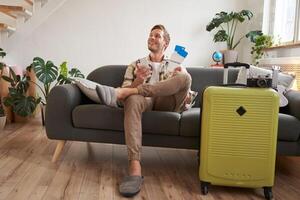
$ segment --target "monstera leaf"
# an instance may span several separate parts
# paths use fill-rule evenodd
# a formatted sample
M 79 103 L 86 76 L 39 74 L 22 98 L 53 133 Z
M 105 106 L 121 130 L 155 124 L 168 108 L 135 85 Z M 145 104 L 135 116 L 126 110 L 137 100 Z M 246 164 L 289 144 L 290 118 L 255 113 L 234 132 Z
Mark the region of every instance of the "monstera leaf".
M 45 62 L 42 58 L 38 57 L 35 57 L 33 60 L 33 64 L 35 73 L 37 77 L 43 84 L 48 85 L 55 81 L 58 75 L 58 68 L 54 65 L 52 61 L 47 61 L 45 64 Z
M 214 38 L 214 42 L 218 42 L 227 41 L 228 37 L 227 33 L 225 33 L 227 32 L 223 30 L 219 30 L 215 35 Z
M 31 96 L 26 96 L 22 94 L 18 93 L 17 89 L 13 88 L 9 88 L 10 93 L 10 96 L 4 98 L 4 105 L 6 106 L 10 106 L 13 108 L 13 112 L 23 117 L 29 116 L 30 115 L 35 111 L 36 107 L 40 102 L 41 98 L 39 98 L 37 99 Z
M 29 116 L 29 115 L 33 113 L 36 107 L 40 102 L 40 98 L 37 99 L 37 101 L 34 97 L 30 96 L 26 97 L 27 96 L 21 96 L 20 98 L 16 98 L 14 102 L 15 104 L 14 108 L 13 106 L 13 111 L 19 115 L 23 117 Z

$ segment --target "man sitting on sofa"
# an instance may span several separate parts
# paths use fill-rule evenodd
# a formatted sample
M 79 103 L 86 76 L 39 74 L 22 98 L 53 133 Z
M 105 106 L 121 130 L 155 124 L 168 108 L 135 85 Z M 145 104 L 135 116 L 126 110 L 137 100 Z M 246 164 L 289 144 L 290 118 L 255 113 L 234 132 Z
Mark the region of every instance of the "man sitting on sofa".
M 99 97 L 102 103 L 114 107 L 118 107 L 121 103 L 124 107 L 124 117 L 125 139 L 128 151 L 129 167 L 129 175 L 124 178 L 119 186 L 119 190 L 122 195 L 128 197 L 133 196 L 139 192 L 143 181 L 140 162 L 141 158 L 142 136 L 142 128 L 141 121 L 143 112 L 149 110 L 155 110 L 181 112 L 187 109 L 195 95 L 190 89 L 191 85 L 191 77 L 186 70 L 178 66 L 173 73 L 168 73 L 168 63 L 165 58 L 164 53 L 169 44 L 170 40 L 169 34 L 163 25 L 155 25 L 151 30 L 148 40 L 148 48 L 150 52 L 149 56 L 134 62 L 128 66 L 124 77 L 124 81 L 121 88 L 114 88 L 107 86 L 101 85 L 96 88 Z M 139 61 L 144 59 L 144 63 Z

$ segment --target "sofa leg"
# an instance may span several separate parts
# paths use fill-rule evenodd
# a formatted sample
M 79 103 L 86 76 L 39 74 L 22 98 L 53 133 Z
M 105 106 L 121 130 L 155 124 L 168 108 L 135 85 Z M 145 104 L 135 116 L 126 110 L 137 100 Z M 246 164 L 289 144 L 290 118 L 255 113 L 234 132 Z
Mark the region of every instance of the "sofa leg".
M 59 140 L 56 147 L 54 154 L 52 158 L 52 162 L 55 163 L 59 157 L 61 153 L 66 142 L 65 140 Z

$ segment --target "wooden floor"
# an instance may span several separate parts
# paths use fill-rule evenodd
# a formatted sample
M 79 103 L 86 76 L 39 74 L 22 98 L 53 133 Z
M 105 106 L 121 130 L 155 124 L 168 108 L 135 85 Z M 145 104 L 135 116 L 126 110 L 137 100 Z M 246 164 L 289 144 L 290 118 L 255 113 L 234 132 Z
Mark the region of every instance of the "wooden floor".
M 51 163 L 51 158 L 57 142 L 48 140 L 39 119 L 34 119 L 28 123 L 8 125 L 0 134 L 0 199 L 10 200 L 17 199 L 23 200 L 28 199 L 32 200 L 39 199 L 72 199 L 88 200 L 99 199 L 107 200 L 114 199 L 123 199 L 118 192 L 118 184 L 126 173 L 127 161 L 127 153 L 124 145 L 103 144 L 79 142 L 67 142 L 61 157 L 56 164 Z M 200 194 L 196 151 L 160 148 L 144 147 L 142 155 L 143 159 L 142 164 L 145 181 L 142 190 L 134 199 L 152 200 L 181 199 L 191 200 L 195 199 L 222 200 L 264 199 L 262 189 L 245 189 L 211 186 L 208 195 L 204 196 Z M 300 157 L 278 157 L 276 171 L 276 182 L 273 190 L 275 199 L 290 200 L 300 199 Z

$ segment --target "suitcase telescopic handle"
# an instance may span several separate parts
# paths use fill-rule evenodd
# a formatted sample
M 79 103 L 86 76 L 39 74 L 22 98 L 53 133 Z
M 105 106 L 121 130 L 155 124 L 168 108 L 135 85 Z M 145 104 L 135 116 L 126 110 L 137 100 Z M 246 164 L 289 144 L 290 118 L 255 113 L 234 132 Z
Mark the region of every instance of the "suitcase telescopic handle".
M 232 67 L 246 67 L 246 69 L 249 69 L 250 67 L 250 65 L 246 63 L 235 62 L 233 63 L 226 63 L 224 66 L 224 68 L 228 68 L 229 66 Z
M 250 65 L 246 63 L 235 62 L 233 63 L 226 63 L 224 66 L 223 84 L 227 84 L 228 82 L 228 70 L 229 66 L 232 67 L 245 67 L 247 71 L 247 73 L 245 83 L 247 82 L 247 78 L 249 74 Z

